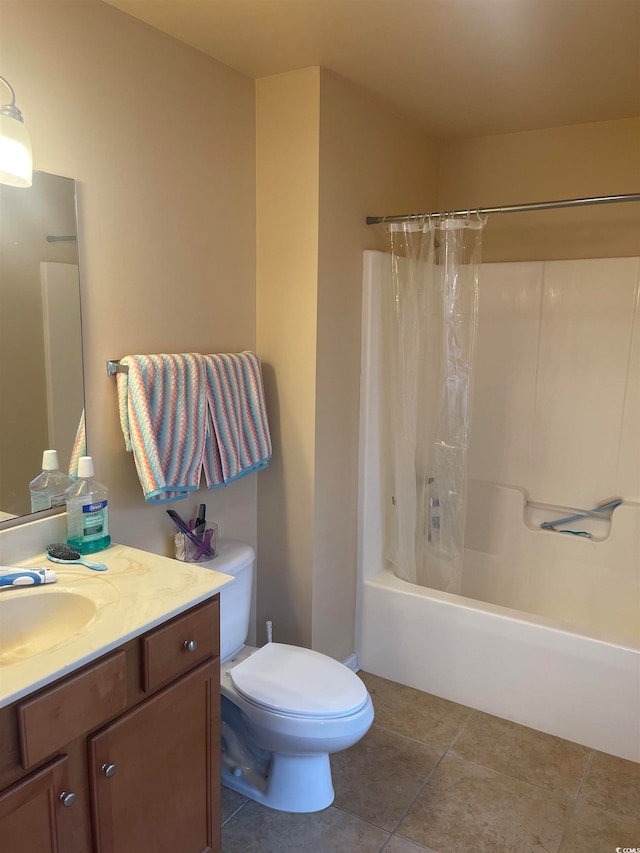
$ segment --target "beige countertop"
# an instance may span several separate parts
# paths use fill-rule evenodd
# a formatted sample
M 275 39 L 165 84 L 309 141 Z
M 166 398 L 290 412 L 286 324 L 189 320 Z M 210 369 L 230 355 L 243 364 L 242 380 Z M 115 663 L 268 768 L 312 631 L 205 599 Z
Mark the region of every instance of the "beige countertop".
M 233 580 L 231 576 L 194 564 L 181 562 L 123 545 L 112 545 L 109 549 L 87 557 L 91 561 L 106 563 L 109 571 L 97 572 L 80 565 L 53 564 L 41 553 L 28 560 L 21 560 L 19 565 L 54 568 L 57 578 L 57 583 L 44 586 L 0 589 L 0 708 L 68 674 L 170 618 L 212 597 L 225 585 Z M 15 642 L 15 617 L 3 618 L 3 602 L 26 615 L 26 621 L 35 619 L 39 627 L 26 630 L 24 638 Z M 57 617 L 55 602 L 44 596 L 61 596 L 74 605 L 65 625 L 65 616 Z M 3 642 L 3 623 L 7 634 L 13 629 L 12 638 Z M 56 632 L 61 630 L 68 633 L 60 642 Z M 47 648 L 53 636 L 55 644 Z M 19 604 L 21 598 L 29 600 Z

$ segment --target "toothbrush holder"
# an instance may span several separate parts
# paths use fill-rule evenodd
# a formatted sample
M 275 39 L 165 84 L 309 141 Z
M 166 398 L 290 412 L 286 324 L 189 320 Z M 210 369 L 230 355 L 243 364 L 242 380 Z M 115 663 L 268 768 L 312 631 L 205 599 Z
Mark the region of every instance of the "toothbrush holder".
M 185 534 L 181 532 L 176 533 L 174 537 L 175 555 L 175 559 L 185 562 L 195 563 L 208 561 L 217 555 L 217 550 L 218 528 L 217 524 L 212 524 L 201 533 L 199 532 L 194 534 L 202 541 L 200 547 Z

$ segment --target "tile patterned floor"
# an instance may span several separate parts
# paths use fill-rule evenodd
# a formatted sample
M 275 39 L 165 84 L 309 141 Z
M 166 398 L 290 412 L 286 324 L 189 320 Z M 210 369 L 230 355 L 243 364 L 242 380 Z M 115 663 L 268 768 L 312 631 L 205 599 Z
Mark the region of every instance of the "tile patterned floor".
M 336 800 L 327 810 L 309 815 L 295 815 L 268 810 L 223 787 L 223 853 L 445 853 L 615 853 L 616 848 L 640 848 L 640 765 L 595 751 L 365 673 L 360 673 L 373 699 L 376 715 L 375 723 L 362 741 L 351 749 L 331 757 Z

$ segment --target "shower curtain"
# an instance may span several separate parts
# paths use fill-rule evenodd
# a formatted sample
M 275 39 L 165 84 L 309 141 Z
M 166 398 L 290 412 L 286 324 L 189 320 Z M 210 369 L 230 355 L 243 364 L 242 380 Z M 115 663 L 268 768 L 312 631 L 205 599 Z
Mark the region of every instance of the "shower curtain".
M 392 454 L 394 523 L 387 555 L 397 576 L 405 580 L 444 591 L 461 594 L 466 494 L 466 464 L 469 435 L 473 365 L 477 320 L 477 291 L 483 221 L 478 217 L 457 218 L 448 215 L 392 224 L 390 228 L 393 281 L 393 309 L 389 425 Z

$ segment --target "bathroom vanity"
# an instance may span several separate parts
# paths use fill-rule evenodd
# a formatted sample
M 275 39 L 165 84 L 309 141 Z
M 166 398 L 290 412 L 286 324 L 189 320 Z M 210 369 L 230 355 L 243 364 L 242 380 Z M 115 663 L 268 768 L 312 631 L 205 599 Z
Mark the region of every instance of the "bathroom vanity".
M 48 589 L 6 591 L 0 599 L 0 825 L 0 848 L 5 853 L 201 853 L 220 850 L 219 589 L 232 579 L 226 575 L 117 545 L 101 554 L 110 571 L 98 574 L 79 567 L 57 566 L 59 582 Z M 90 616 L 86 624 L 74 625 L 74 634 L 60 641 L 55 621 L 40 628 L 55 644 L 48 649 L 41 633 L 34 632 L 35 653 L 19 635 L 12 635 L 13 618 L 2 619 L 3 604 L 17 608 L 20 597 L 27 599 L 27 615 L 46 609 L 44 596 L 57 596 L 63 602 L 71 595 L 82 596 L 95 605 L 95 610 L 71 610 L 69 604 L 48 604 L 72 622 Z

